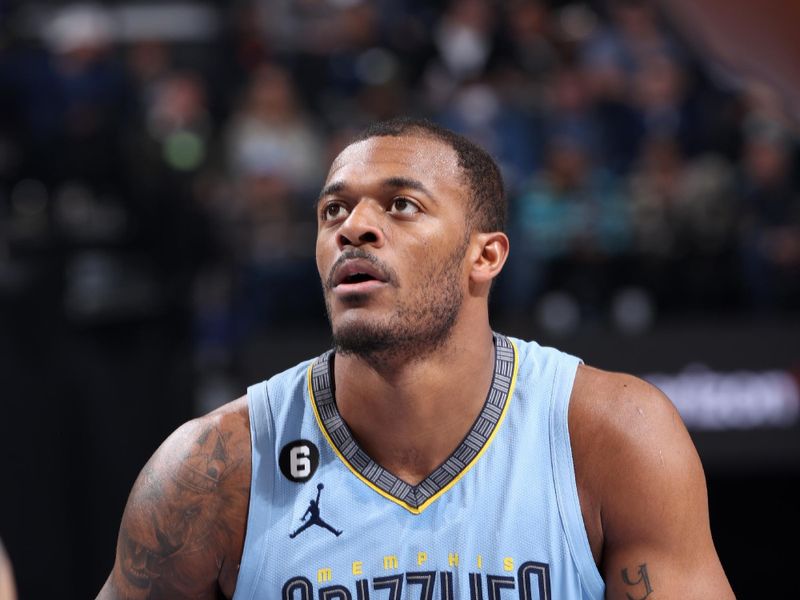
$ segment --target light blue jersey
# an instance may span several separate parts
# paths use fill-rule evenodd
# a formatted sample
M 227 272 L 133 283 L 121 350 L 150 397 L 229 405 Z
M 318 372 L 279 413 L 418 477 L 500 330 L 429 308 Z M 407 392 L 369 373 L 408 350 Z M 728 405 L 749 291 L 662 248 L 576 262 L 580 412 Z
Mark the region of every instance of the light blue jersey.
M 332 377 L 332 352 L 300 365 L 248 389 L 252 443 L 252 487 L 244 551 L 235 594 L 235 600 L 500 600 L 601 599 L 605 588 L 592 557 L 580 509 L 569 442 L 567 408 L 579 359 L 558 351 L 495 334 L 495 373 L 483 410 L 458 448 L 440 467 L 416 486 L 409 485 L 378 465 L 358 446 L 336 408 Z

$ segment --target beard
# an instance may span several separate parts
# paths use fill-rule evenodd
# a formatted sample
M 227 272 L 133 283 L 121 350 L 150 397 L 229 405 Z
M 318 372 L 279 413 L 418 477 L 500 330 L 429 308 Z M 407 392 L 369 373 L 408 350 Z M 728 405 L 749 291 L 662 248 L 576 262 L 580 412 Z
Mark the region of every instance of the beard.
M 413 361 L 422 359 L 441 347 L 449 338 L 456 321 L 463 302 L 463 292 L 461 288 L 461 268 L 469 241 L 468 237 L 452 254 L 441 261 L 430 265 L 420 278 L 421 284 L 415 288 L 413 298 L 400 303 L 392 314 L 380 320 L 375 319 L 352 321 L 336 327 L 333 323 L 330 302 L 326 293 L 326 307 L 332 327 L 334 350 L 341 355 L 353 355 L 364 360 L 375 367 L 383 366 L 400 360 Z M 389 281 L 396 285 L 396 275 L 373 256 L 360 249 L 349 252 L 348 257 L 366 259 L 390 274 Z

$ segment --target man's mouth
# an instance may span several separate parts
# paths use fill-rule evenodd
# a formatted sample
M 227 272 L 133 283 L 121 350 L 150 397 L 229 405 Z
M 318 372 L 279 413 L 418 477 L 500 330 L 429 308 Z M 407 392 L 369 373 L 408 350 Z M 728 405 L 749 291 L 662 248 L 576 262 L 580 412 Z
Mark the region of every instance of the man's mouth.
M 366 281 L 373 281 L 377 279 L 369 274 L 365 273 L 355 273 L 344 278 L 341 283 L 348 284 L 360 283 Z
M 381 269 L 368 260 L 357 258 L 348 260 L 335 268 L 331 280 L 331 288 L 336 293 L 351 293 L 366 292 L 387 283 L 390 279 Z

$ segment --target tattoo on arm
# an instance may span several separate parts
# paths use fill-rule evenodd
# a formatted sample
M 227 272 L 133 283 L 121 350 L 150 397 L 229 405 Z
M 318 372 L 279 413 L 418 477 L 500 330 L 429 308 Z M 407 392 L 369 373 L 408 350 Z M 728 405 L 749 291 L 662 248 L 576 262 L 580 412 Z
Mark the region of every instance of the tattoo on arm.
M 638 578 L 633 581 L 629 575 L 627 568 L 622 569 L 621 574 L 623 582 L 629 586 L 636 586 L 638 593 L 644 593 L 644 595 L 632 595 L 626 592 L 626 596 L 628 600 L 643 600 L 649 596 L 653 591 L 652 587 L 649 580 L 646 562 L 638 566 Z
M 145 467 L 134 490 L 135 503 L 127 508 L 120 532 L 118 544 L 118 568 L 127 587 L 151 598 L 195 596 L 200 585 L 206 586 L 214 583 L 216 579 L 209 580 L 220 567 L 237 533 L 237 524 L 240 519 L 236 507 L 246 506 L 248 491 L 245 485 L 225 485 L 241 466 L 244 448 L 230 448 L 242 442 L 231 433 L 212 425 L 204 428 L 194 439 L 190 448 L 170 473 L 157 473 L 152 465 Z

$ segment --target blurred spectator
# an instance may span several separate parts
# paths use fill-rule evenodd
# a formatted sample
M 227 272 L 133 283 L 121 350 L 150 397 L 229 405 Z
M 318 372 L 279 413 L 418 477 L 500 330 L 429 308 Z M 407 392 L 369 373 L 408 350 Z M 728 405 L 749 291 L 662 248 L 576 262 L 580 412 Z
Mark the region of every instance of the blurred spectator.
M 311 108 L 335 122 L 345 118 L 350 105 L 346 102 L 355 96 L 364 82 L 359 73 L 359 64 L 365 53 L 375 49 L 385 52 L 379 45 L 379 31 L 377 10 L 375 4 L 362 0 L 305 0 L 298 2 L 263 2 L 266 31 L 276 33 L 276 52 L 287 57 L 301 95 Z
M 426 102 L 433 111 L 439 110 L 450 101 L 461 83 L 475 79 L 483 75 L 489 63 L 495 44 L 495 12 L 489 0 L 452 0 L 448 5 L 434 31 L 433 38 L 436 54 L 427 66 L 425 76 L 426 88 Z
M 163 40 L 153 39 L 135 40 L 125 53 L 128 69 L 137 87 L 138 95 L 142 106 L 150 106 L 155 103 L 159 86 L 171 75 L 173 66 L 170 48 Z
M 538 0 L 515 0 L 504 5 L 495 55 L 489 75 L 505 104 L 526 116 L 540 128 L 549 77 L 559 66 L 561 60 L 551 16 L 545 5 Z M 535 134 L 533 142 L 538 142 L 542 136 Z
M 567 67 L 563 67 L 552 74 L 548 82 L 546 97 L 547 101 L 545 112 L 547 134 L 549 138 L 570 138 L 579 140 L 583 150 L 594 164 L 604 160 L 606 154 L 595 114 L 593 101 L 584 72 L 578 69 Z
M 722 158 L 712 153 L 687 160 L 675 138 L 655 135 L 645 141 L 641 158 L 630 178 L 630 188 L 635 236 L 635 246 L 640 262 L 640 277 L 662 306 L 730 305 L 735 303 L 730 262 L 736 213 L 733 168 Z
M 309 115 L 302 110 L 302 103 L 295 93 L 289 74 L 278 65 L 264 65 L 254 72 L 241 105 L 228 124 L 225 132 L 226 148 L 226 160 L 232 176 L 237 179 L 257 175 L 271 178 L 276 187 L 285 187 L 285 193 L 296 199 L 302 198 L 315 191 L 320 183 L 324 167 L 321 154 L 322 139 Z
M 148 103 L 145 108 L 145 116 L 147 131 L 152 141 L 156 143 L 159 150 L 160 157 L 171 169 L 181 172 L 195 172 L 204 162 L 208 156 L 213 130 L 207 106 L 205 85 L 199 76 L 192 72 L 171 72 L 155 85 Z
M 741 189 L 742 197 L 741 248 L 747 296 L 757 309 L 796 308 L 800 302 L 800 196 L 798 192 L 792 144 L 786 132 L 776 123 L 757 120 L 748 124 L 743 156 Z
M 644 131 L 655 117 L 650 114 L 656 110 L 649 104 L 657 104 L 661 109 L 659 116 L 662 120 L 675 99 L 671 96 L 666 97 L 662 90 L 651 90 L 646 84 L 655 87 L 658 82 L 657 75 L 649 75 L 649 67 L 654 60 L 680 68 L 676 63 L 677 47 L 660 26 L 652 3 L 644 0 L 612 0 L 608 5 L 609 22 L 596 28 L 579 50 L 582 70 L 592 97 L 603 146 L 605 164 L 616 171 L 627 172 L 636 156 Z M 669 92 L 673 91 L 675 80 L 669 80 L 663 85 Z
M 513 228 L 515 253 L 512 257 L 511 273 L 513 282 L 512 301 L 518 311 L 532 305 L 542 291 L 548 289 L 562 289 L 570 292 L 584 308 L 601 307 L 606 301 L 617 276 L 614 261 L 625 256 L 629 250 L 632 236 L 628 203 L 620 182 L 609 172 L 599 168 L 593 163 L 586 139 L 575 134 L 560 134 L 552 138 L 548 145 L 545 167 L 520 194 L 513 205 Z
M 720 252 L 729 242 L 735 215 L 733 171 L 727 162 L 715 155 L 708 155 L 690 160 L 684 157 L 674 138 L 654 136 L 645 142 L 641 161 L 631 176 L 631 193 L 636 225 L 637 249 L 645 255 L 675 256 L 689 253 Z
M 660 137 L 672 138 L 681 145 L 681 151 L 691 156 L 722 148 L 722 144 L 713 138 L 723 114 L 708 113 L 706 91 L 697 89 L 692 83 L 692 75 L 685 65 L 668 54 L 652 55 L 643 62 L 642 69 L 637 72 L 632 81 L 633 106 L 640 122 L 641 138 L 639 151 L 645 138 Z M 725 109 L 724 98 L 718 96 L 715 100 L 716 112 L 723 113 Z
M 377 15 L 380 38 L 387 48 L 402 60 L 403 79 L 411 86 L 417 87 L 425 66 L 435 51 L 432 38 L 435 27 L 439 20 L 441 7 L 439 3 L 422 0 L 378 0 L 374 3 L 377 7 Z
M 522 71 L 529 80 L 540 81 L 558 64 L 559 58 L 557 49 L 554 44 L 550 21 L 550 14 L 544 3 L 539 0 L 513 0 L 506 4 L 503 23 L 504 43 L 509 60 L 514 66 Z
M 209 111 L 205 80 L 194 70 L 180 70 L 165 65 L 159 49 L 149 49 L 156 52 L 146 85 L 141 88 L 140 100 L 142 112 L 140 126 L 127 135 L 127 170 L 123 195 L 127 202 L 135 238 L 132 243 L 146 258 L 159 282 L 158 287 L 171 307 L 188 312 L 190 295 L 194 278 L 204 263 L 212 260 L 217 251 L 206 209 L 203 204 L 203 179 L 213 167 L 213 145 L 215 141 L 215 127 Z M 137 75 L 145 77 L 144 68 Z
M 679 64 L 666 55 L 648 57 L 633 78 L 633 95 L 647 134 L 654 137 L 676 137 L 683 127 L 681 111 L 684 95 L 684 76 Z
M 607 93 L 624 94 L 624 85 L 619 78 L 619 73 L 624 78 L 632 77 L 643 70 L 650 59 L 660 56 L 674 56 L 678 53 L 676 46 L 659 23 L 654 3 L 644 0 L 611 0 L 607 3 L 609 20 L 608 24 L 599 28 L 583 49 L 582 64 L 599 77 L 609 77 L 604 80 L 607 86 L 603 88 Z M 623 86 L 619 88 L 611 87 L 614 82 Z
M 4 100 L 21 121 L 20 140 L 24 153 L 25 169 L 50 182 L 69 176 L 89 178 L 93 181 L 111 185 L 118 180 L 121 166 L 119 133 L 131 116 L 131 89 L 124 68 L 112 53 L 113 22 L 102 8 L 92 5 L 74 5 L 60 9 L 45 26 L 47 47 L 18 44 L 9 51 L 0 69 L 11 97 Z
M 514 193 L 522 182 L 527 179 L 538 165 L 540 149 L 536 146 L 535 126 L 533 121 L 525 114 L 506 104 L 494 86 L 487 81 L 479 81 L 463 86 L 457 91 L 445 110 L 439 114 L 438 120 L 445 126 L 472 139 L 490 152 L 498 163 L 502 172 L 507 191 Z
M 325 56 L 367 45 L 375 41 L 377 32 L 375 8 L 363 0 L 303 0 L 291 2 L 283 1 L 262 3 L 262 17 L 266 34 L 276 40 L 277 47 L 280 51 L 291 54 L 314 54 L 320 56 Z
M 287 71 L 273 63 L 258 68 L 254 73 L 240 105 L 225 127 L 225 162 L 230 183 L 218 191 L 211 208 L 221 230 L 231 263 L 227 269 L 216 267 L 205 275 L 205 289 L 217 290 L 211 296 L 228 296 L 227 306 L 219 301 L 199 303 L 199 322 L 212 327 L 201 334 L 201 344 L 213 340 L 226 347 L 285 318 L 302 318 L 315 303 L 298 301 L 293 290 L 317 286 L 313 256 L 313 240 L 316 229 L 313 200 L 320 187 L 323 175 L 323 139 L 310 115 L 303 110 Z
M 364 85 L 351 105 L 353 112 L 344 118 L 337 119 L 337 125 L 356 129 L 360 129 L 372 122 L 389 118 L 407 113 L 413 101 L 409 98 L 410 91 L 403 81 L 392 73 L 374 84 Z

